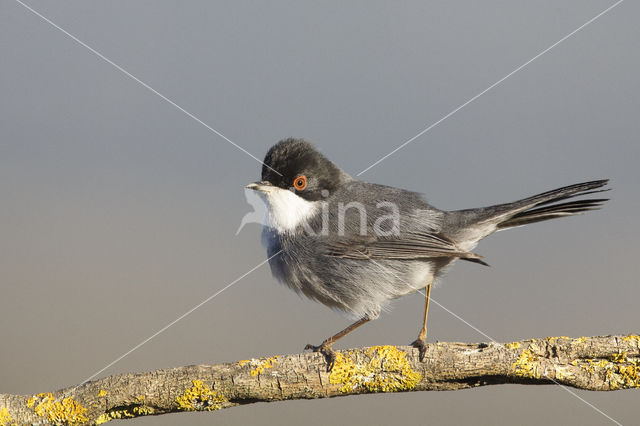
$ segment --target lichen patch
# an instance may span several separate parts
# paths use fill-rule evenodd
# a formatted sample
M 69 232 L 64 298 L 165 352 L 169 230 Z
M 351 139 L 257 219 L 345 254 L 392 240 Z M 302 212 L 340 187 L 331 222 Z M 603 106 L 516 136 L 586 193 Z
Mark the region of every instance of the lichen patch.
M 13 426 L 18 424 L 14 422 L 14 421 L 11 415 L 6 407 L 1 407 L 0 410 L 0 426 Z
M 602 375 L 610 390 L 636 388 L 640 388 L 640 360 L 637 358 L 629 358 L 625 352 L 613 355 L 605 359 L 583 359 L 571 361 L 571 364 L 579 367 L 591 374 L 597 374 Z
M 263 361 L 260 361 L 257 367 L 251 370 L 250 375 L 253 377 L 257 376 L 262 373 L 263 373 L 264 370 L 269 368 L 273 368 L 275 366 L 273 365 L 277 363 L 277 356 L 273 356 Z
M 192 380 L 193 386 L 189 388 L 187 388 L 181 396 L 176 398 L 176 402 L 178 409 L 187 411 L 200 410 L 212 411 L 213 410 L 219 410 L 224 402 L 228 402 L 227 398 L 215 391 L 211 389 L 200 380 Z
M 406 353 L 393 346 L 377 346 L 367 349 L 366 354 L 369 359 L 368 362 L 360 363 L 356 360 L 355 353 L 350 351 L 345 353 L 337 353 L 335 364 L 329 376 L 330 383 L 343 385 L 338 389 L 343 393 L 359 390 L 370 392 L 393 392 L 414 389 L 423 377 L 414 371 L 406 358 Z
M 28 400 L 27 406 L 34 409 L 35 414 L 46 419 L 52 423 L 66 425 L 75 425 L 88 422 L 86 415 L 87 409 L 70 397 L 66 397 L 59 401 L 54 397 L 52 393 L 41 393 L 36 395 Z
M 540 378 L 539 365 L 538 360 L 538 356 L 529 349 L 523 350 L 518 359 L 513 365 L 514 372 L 516 376 L 528 378 Z

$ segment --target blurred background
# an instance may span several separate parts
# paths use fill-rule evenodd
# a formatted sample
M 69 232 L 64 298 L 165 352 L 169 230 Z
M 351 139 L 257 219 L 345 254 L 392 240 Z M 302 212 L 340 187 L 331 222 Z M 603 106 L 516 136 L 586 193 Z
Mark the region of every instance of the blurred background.
M 26 394 L 49 391 L 82 381 L 265 259 L 257 224 L 248 224 L 235 236 L 242 217 L 252 209 L 245 200 L 244 185 L 259 178 L 260 164 L 15 2 L 0 2 L 0 342 L 0 392 Z M 601 0 L 558 1 L 355 2 L 28 1 L 32 7 L 261 159 L 272 144 L 287 136 L 306 137 L 353 176 L 614 3 Z M 584 336 L 638 332 L 638 251 L 640 91 L 639 3 L 628 1 L 609 12 L 362 176 L 364 180 L 422 191 L 433 205 L 447 210 L 511 201 L 556 187 L 599 178 L 611 178 L 612 198 L 602 211 L 499 233 L 477 247 L 492 268 L 460 262 L 432 292 L 433 298 L 498 341 L 550 336 Z M 177 414 L 126 421 L 131 424 L 375 424 L 397 422 L 442 424 L 610 424 L 607 419 L 560 387 L 503 385 L 463 391 L 373 395 L 322 400 L 258 404 L 211 413 Z M 300 352 L 306 343 L 317 343 L 349 322 L 323 306 L 302 299 L 274 281 L 266 264 L 104 372 L 99 376 Z M 424 296 L 416 294 L 397 301 L 390 312 L 340 341 L 336 348 L 411 343 L 420 327 Z M 624 425 L 637 421 L 638 392 L 576 393 Z M 433 304 L 428 340 L 478 342 L 488 339 Z

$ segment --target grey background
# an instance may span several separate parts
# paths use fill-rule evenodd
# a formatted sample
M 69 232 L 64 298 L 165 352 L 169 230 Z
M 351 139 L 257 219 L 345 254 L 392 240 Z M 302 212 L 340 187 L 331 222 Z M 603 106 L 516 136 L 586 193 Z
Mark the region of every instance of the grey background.
M 53 390 L 80 382 L 207 297 L 266 258 L 254 223 L 235 236 L 241 217 L 249 211 L 242 185 L 259 178 L 259 164 L 13 1 L 0 1 L 0 343 L 0 392 L 25 394 Z M 613 1 L 567 1 L 345 2 L 258 2 L 80 1 L 48 2 L 32 0 L 33 7 L 260 158 L 275 141 L 288 136 L 306 137 L 350 173 L 359 171 L 611 5 Z M 596 178 L 611 177 L 613 200 L 600 212 L 509 231 L 486 239 L 477 249 L 493 267 L 459 263 L 433 292 L 435 299 L 499 341 L 562 335 L 575 336 L 638 332 L 638 181 L 640 86 L 638 3 L 627 1 L 361 177 L 367 180 L 421 191 L 439 208 L 457 209 L 509 201 L 563 185 Z M 456 392 L 379 395 L 255 405 L 213 413 L 173 415 L 129 421 L 133 424 L 374 424 L 398 422 L 441 424 L 609 424 L 608 420 L 560 388 L 508 385 Z M 265 265 L 101 375 L 298 352 L 309 342 L 316 343 L 347 324 L 347 320 L 275 283 Z M 391 312 L 344 339 L 338 347 L 410 343 L 419 327 L 423 298 L 417 294 L 397 301 Z M 638 391 L 595 393 L 576 392 L 625 425 L 637 421 Z M 430 319 L 430 341 L 487 341 L 483 336 L 434 305 Z

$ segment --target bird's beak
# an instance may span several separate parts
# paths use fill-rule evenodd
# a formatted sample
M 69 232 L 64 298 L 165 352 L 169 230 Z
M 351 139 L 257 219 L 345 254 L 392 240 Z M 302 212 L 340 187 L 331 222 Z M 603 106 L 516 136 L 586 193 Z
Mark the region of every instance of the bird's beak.
M 244 188 L 262 192 L 268 192 L 274 188 L 274 187 L 270 182 L 266 181 L 258 181 L 249 184 Z

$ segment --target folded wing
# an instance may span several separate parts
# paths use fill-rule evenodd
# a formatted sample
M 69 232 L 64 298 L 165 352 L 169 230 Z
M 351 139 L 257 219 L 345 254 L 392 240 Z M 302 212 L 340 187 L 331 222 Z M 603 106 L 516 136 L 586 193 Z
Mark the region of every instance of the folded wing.
M 337 237 L 321 242 L 321 251 L 325 256 L 364 260 L 371 259 L 416 260 L 423 259 L 449 257 L 461 258 L 484 264 L 481 260 L 482 257 L 474 253 L 462 250 L 449 238 L 441 233 L 404 233 L 397 237 L 351 236 L 343 238 Z

